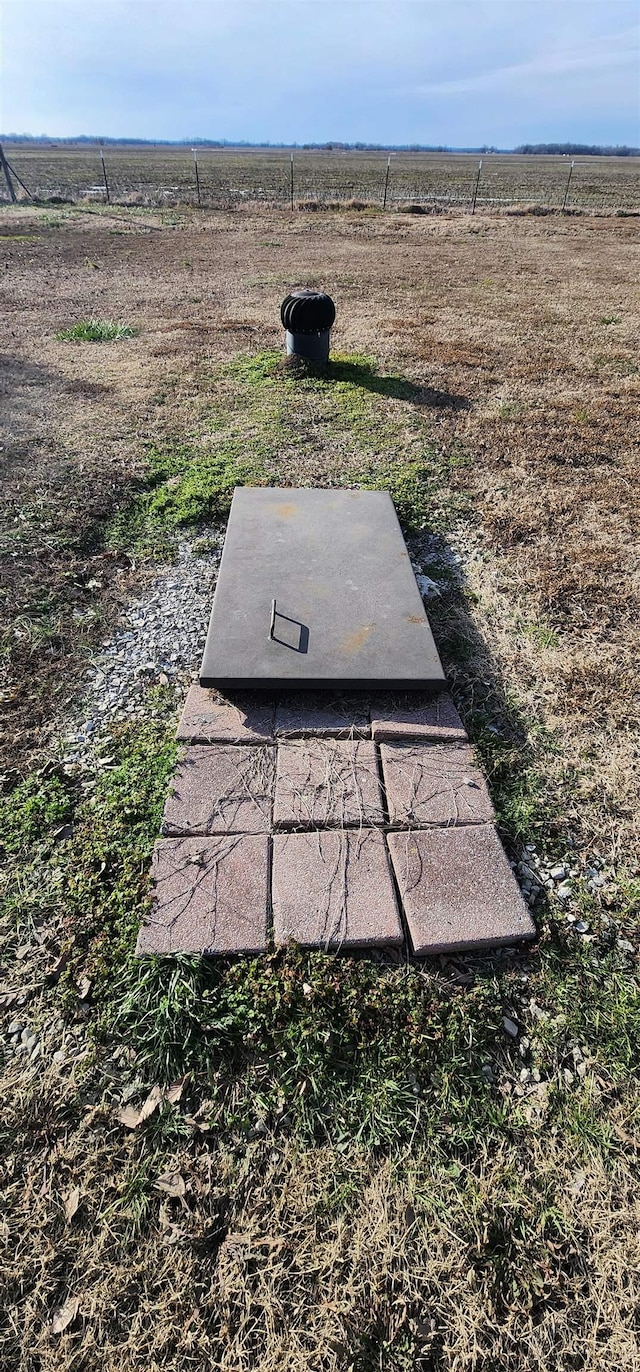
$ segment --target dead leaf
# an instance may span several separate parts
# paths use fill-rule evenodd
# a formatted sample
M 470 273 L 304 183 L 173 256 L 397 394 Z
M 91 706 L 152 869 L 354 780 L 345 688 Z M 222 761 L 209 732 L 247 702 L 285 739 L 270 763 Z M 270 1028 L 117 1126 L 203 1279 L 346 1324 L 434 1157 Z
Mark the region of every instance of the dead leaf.
M 56 985 L 60 978 L 69 963 L 71 955 L 71 951 L 67 950 L 59 955 L 57 959 L 47 971 L 45 977 L 48 985 Z
M 154 1184 L 156 1188 L 162 1191 L 168 1195 L 176 1198 L 185 1196 L 186 1187 L 182 1175 L 178 1172 L 169 1172 L 162 1173 L 157 1179 Z
M 587 1174 L 582 1170 L 577 1170 L 574 1174 L 568 1187 L 569 1193 L 574 1197 L 578 1195 L 584 1186 L 587 1180 Z
M 82 1001 L 86 1000 L 89 994 L 91 987 L 91 980 L 85 976 L 78 981 L 77 986 L 79 999 Z
M 201 1120 L 190 1116 L 184 1117 L 185 1124 L 194 1131 L 197 1131 L 203 1133 L 211 1132 L 213 1126 L 209 1121 Z
M 640 1142 L 624 1130 L 617 1122 L 613 1121 L 612 1126 L 616 1134 L 620 1140 L 635 1149 L 640 1149 Z
M 54 1334 L 60 1334 L 66 1330 L 75 1319 L 77 1315 L 80 1303 L 80 1297 L 73 1297 L 62 1306 L 54 1310 L 51 1323 L 51 1329 Z
M 209 1114 L 215 1110 L 215 1103 L 211 1100 L 207 1099 L 201 1103 L 193 1116 L 185 1117 L 185 1123 L 189 1125 L 192 1129 L 196 1129 L 202 1132 L 207 1132 L 213 1127 L 208 1119 L 202 1119 L 203 1115 Z
M 64 1211 L 67 1222 L 70 1222 L 78 1209 L 80 1201 L 80 1188 L 76 1186 L 72 1188 L 64 1199 Z
M 140 1115 L 138 1110 L 132 1106 L 126 1106 L 116 1112 L 116 1117 L 118 1121 L 126 1127 L 132 1129 L 137 1128 L 140 1122 Z
M 135 1129 L 153 1114 L 163 1099 L 162 1087 L 154 1086 L 145 1101 L 139 1109 L 131 1106 L 127 1106 L 119 1110 L 116 1115 L 117 1120 L 128 1128 Z
M 172 1083 L 167 1089 L 165 1095 L 165 1099 L 171 1103 L 177 1103 L 180 1101 L 184 1087 L 188 1079 L 188 1074 Z
M 154 1113 L 163 1098 L 163 1093 L 162 1088 L 158 1086 L 154 1086 L 151 1090 L 147 1098 L 141 1107 L 140 1114 L 141 1120 L 144 1121 Z

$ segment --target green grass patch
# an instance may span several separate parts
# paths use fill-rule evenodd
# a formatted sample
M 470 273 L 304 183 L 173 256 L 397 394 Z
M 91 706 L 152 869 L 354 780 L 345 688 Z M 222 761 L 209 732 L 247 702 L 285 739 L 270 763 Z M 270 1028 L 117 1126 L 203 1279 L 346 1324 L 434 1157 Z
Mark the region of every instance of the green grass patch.
M 456 469 L 465 463 L 459 447 L 448 455 L 435 446 L 430 433 L 428 412 L 420 405 L 420 389 L 401 376 L 380 374 L 373 359 L 356 354 L 334 356 L 326 370 L 295 375 L 288 371 L 279 352 L 266 351 L 250 356 L 238 355 L 212 377 L 211 396 L 196 431 L 152 446 L 147 450 L 147 473 L 137 485 L 132 501 L 117 514 L 109 530 L 109 543 L 150 551 L 166 548 L 164 537 L 178 529 L 222 518 L 227 513 L 235 485 L 332 485 L 389 490 L 405 530 L 413 531 L 427 523 L 444 528 L 464 503 L 461 491 L 454 490 Z
M 621 354 L 599 354 L 594 357 L 594 364 L 597 369 L 606 369 L 618 376 L 624 377 L 637 374 L 639 369 L 637 364 L 631 356 Z
M 521 624 L 521 632 L 537 646 L 543 649 L 550 648 L 555 648 L 559 646 L 560 640 L 558 635 L 554 630 L 539 622 L 532 621 L 530 622 L 525 622 Z
M 67 779 L 58 773 L 45 770 L 45 773 L 34 773 L 19 785 L 9 798 L 0 800 L 0 823 L 2 827 L 1 845 L 7 855 L 25 856 L 41 849 L 46 854 L 49 850 L 50 835 L 70 818 L 73 812 L 73 803 Z
M 80 321 L 69 328 L 56 333 L 56 338 L 61 341 L 108 342 L 131 338 L 137 335 L 138 330 L 130 325 L 103 320 L 91 319 Z
M 228 513 L 235 486 L 268 484 L 258 459 L 243 456 L 238 445 L 222 445 L 216 450 L 199 453 L 195 448 L 181 442 L 168 441 L 160 447 L 150 447 L 147 452 L 147 475 L 134 483 L 135 496 L 110 520 L 105 537 L 107 546 L 167 557 L 171 556 L 171 536 L 182 527 L 193 527 L 221 519 Z

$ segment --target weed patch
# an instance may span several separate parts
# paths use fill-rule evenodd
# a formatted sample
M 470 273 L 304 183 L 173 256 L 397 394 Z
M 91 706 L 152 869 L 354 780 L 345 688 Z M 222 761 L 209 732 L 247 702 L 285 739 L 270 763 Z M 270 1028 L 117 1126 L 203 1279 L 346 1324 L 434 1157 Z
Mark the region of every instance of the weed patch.
M 102 320 L 92 319 L 81 321 L 55 335 L 59 341 L 101 342 L 118 341 L 136 336 L 138 330 L 130 325 Z

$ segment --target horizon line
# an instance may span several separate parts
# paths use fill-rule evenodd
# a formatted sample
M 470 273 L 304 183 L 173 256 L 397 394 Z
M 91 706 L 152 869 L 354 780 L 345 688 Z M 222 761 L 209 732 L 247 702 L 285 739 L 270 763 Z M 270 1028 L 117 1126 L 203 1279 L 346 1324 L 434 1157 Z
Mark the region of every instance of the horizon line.
M 199 138 L 154 139 L 129 136 L 90 135 L 80 134 L 69 136 L 10 132 L 0 133 L 0 142 L 13 143 L 35 143 L 53 145 L 91 144 L 98 148 L 102 146 L 179 147 L 195 149 L 270 149 L 294 152 L 311 150 L 338 151 L 420 152 L 486 155 L 532 154 L 551 155 L 615 155 L 640 156 L 640 147 L 624 143 L 585 142 L 569 139 L 548 139 L 536 142 L 526 141 L 510 148 L 503 148 L 488 144 L 455 146 L 443 144 L 365 142 L 361 140 L 350 141 L 335 139 L 307 141 L 303 143 L 265 140 Z

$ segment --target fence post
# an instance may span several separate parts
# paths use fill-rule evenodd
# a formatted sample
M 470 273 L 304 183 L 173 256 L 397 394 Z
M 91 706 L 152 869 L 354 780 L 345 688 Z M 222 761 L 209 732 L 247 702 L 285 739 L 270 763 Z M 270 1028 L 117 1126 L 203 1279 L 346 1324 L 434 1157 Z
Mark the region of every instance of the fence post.
M 478 190 L 480 180 L 482 165 L 482 160 L 480 160 L 477 173 L 473 196 L 471 212 L 472 216 L 475 212 Z
M 290 207 L 292 211 L 294 208 L 294 155 L 292 151 L 290 161 Z
M 382 205 L 383 211 L 386 207 L 388 187 L 390 172 L 391 157 L 389 154 L 387 165 L 384 186 L 383 204 Z
M 195 175 L 197 194 L 197 200 L 199 206 L 201 203 L 201 199 L 199 178 L 199 174 L 196 148 L 192 149 L 194 161 Z
M 10 198 L 12 203 L 16 203 L 16 193 L 11 178 L 8 164 L 1 145 L 0 146 L 0 166 L 3 170 Z
M 16 171 L 13 165 L 5 157 L 4 160 L 11 173 L 25 193 L 30 200 L 33 200 L 33 197 L 28 189 Z
M 568 195 L 575 162 L 572 160 L 567 180 L 562 207 L 562 211 L 566 208 Z
M 110 193 L 106 170 L 103 150 L 100 147 L 100 155 L 106 195 L 106 199 L 107 203 L 110 203 Z

